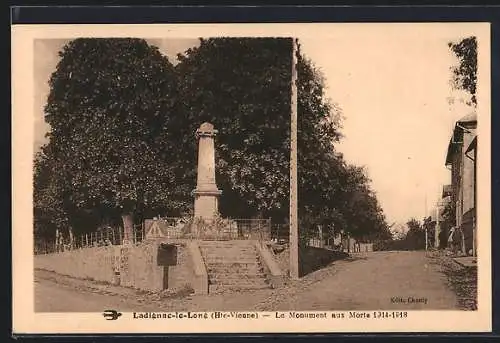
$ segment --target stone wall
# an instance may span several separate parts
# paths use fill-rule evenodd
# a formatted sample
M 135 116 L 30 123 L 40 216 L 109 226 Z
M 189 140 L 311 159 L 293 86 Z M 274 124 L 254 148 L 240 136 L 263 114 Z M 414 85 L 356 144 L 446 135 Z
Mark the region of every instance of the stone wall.
M 157 256 L 157 252 L 159 243 L 155 241 L 147 242 L 147 241 L 137 245 L 122 246 L 121 251 L 120 276 L 120 285 L 144 290 L 159 291 L 164 290 L 164 267 L 158 265 Z
M 35 269 L 41 269 L 55 272 L 60 274 L 82 279 L 88 279 L 112 283 L 116 283 L 115 272 L 117 262 L 115 258 L 118 246 L 107 246 L 105 247 L 97 247 L 67 251 L 59 253 L 36 255 L 34 259 L 34 265 Z
M 344 252 L 336 251 L 308 246 L 299 248 L 299 274 L 303 276 L 325 267 L 334 261 L 347 258 L 349 255 Z M 289 256 L 289 247 L 277 250 L 274 247 L 270 250 L 273 254 L 276 262 L 283 273 L 283 275 L 289 275 L 289 265 L 290 261 Z
M 313 247 L 301 247 L 299 250 L 299 274 L 303 276 L 320 269 L 325 267 L 331 263 L 337 260 L 343 259 L 349 256 L 347 253 L 343 252 Z
M 174 240 L 160 239 L 158 240 L 147 240 L 138 245 L 126 247 L 122 248 L 121 256 L 120 285 L 146 290 L 155 291 L 160 291 L 166 289 L 180 289 L 190 285 L 192 288 L 193 269 L 186 240 Z M 161 265 L 163 262 L 159 260 L 159 251 L 161 245 L 170 246 L 174 246 L 176 251 L 175 264 Z
M 186 285 L 190 285 L 194 288 L 192 285 L 193 269 L 192 263 L 186 241 L 182 240 L 178 240 L 174 241 L 168 241 L 163 244 L 174 244 L 177 248 L 177 264 L 167 267 L 168 279 L 167 286 L 168 288 L 179 289 Z
M 40 255 L 35 256 L 35 269 L 41 269 L 76 278 L 107 282 L 133 288 L 151 291 L 160 291 L 166 289 L 179 289 L 190 286 L 196 290 L 195 283 L 199 284 L 194 279 L 194 269 L 192 260 L 185 240 L 166 240 L 148 240 L 136 245 L 97 247 L 81 249 L 52 254 Z M 176 264 L 166 265 L 160 265 L 158 250 L 162 244 L 176 247 Z

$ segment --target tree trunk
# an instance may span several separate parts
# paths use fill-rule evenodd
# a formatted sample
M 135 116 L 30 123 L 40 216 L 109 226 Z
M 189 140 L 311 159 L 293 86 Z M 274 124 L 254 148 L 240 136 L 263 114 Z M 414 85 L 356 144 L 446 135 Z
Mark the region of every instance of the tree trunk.
M 67 230 L 69 230 L 69 242 L 70 240 L 69 245 L 71 250 L 74 249 L 74 240 L 73 229 L 71 227 Z
M 124 213 L 123 215 L 122 213 L 122 218 L 124 230 L 123 244 L 127 244 L 131 242 L 132 242 L 133 234 L 134 223 L 133 222 L 133 214 L 131 213 Z
M 55 238 L 55 247 L 54 245 L 55 252 L 59 252 L 59 245 L 60 241 L 59 236 L 60 236 L 59 229 L 56 229 Z

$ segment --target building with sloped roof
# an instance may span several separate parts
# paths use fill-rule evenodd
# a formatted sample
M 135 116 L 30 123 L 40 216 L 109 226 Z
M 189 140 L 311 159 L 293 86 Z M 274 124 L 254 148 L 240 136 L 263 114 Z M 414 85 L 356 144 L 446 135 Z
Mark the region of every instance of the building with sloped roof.
M 451 183 L 450 196 L 455 212 L 453 235 L 460 235 L 460 237 L 455 237 L 455 241 L 458 239 L 462 253 L 475 256 L 476 246 L 476 173 L 477 139 L 477 116 L 474 111 L 456 122 L 449 142 L 445 165 L 451 170 Z M 454 240 L 450 238 L 450 243 Z

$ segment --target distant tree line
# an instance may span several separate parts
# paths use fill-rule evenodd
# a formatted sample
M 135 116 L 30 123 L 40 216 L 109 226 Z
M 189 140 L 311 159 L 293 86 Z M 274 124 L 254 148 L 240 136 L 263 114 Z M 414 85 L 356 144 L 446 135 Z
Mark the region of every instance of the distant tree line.
M 405 224 L 406 228 L 406 232 L 404 234 L 385 240 L 377 241 L 374 246 L 374 250 L 382 251 L 385 250 L 404 250 L 408 251 L 419 250 L 425 250 L 426 230 L 427 228 L 427 238 L 429 243 L 434 241 L 434 226 L 431 222 L 431 218 L 427 216 L 422 223 L 413 217 Z

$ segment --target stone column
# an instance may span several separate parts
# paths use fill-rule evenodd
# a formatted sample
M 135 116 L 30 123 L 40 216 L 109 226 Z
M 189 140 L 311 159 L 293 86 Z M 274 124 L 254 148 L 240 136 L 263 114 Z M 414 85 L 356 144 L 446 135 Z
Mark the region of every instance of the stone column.
M 204 219 L 211 219 L 218 215 L 218 198 L 222 192 L 217 187 L 215 179 L 215 157 L 214 138 L 218 131 L 214 129 L 213 125 L 209 123 L 203 123 L 196 132 L 196 136 L 199 140 L 198 155 L 197 180 L 197 186 L 193 193 L 194 193 L 194 216 L 203 218 Z

